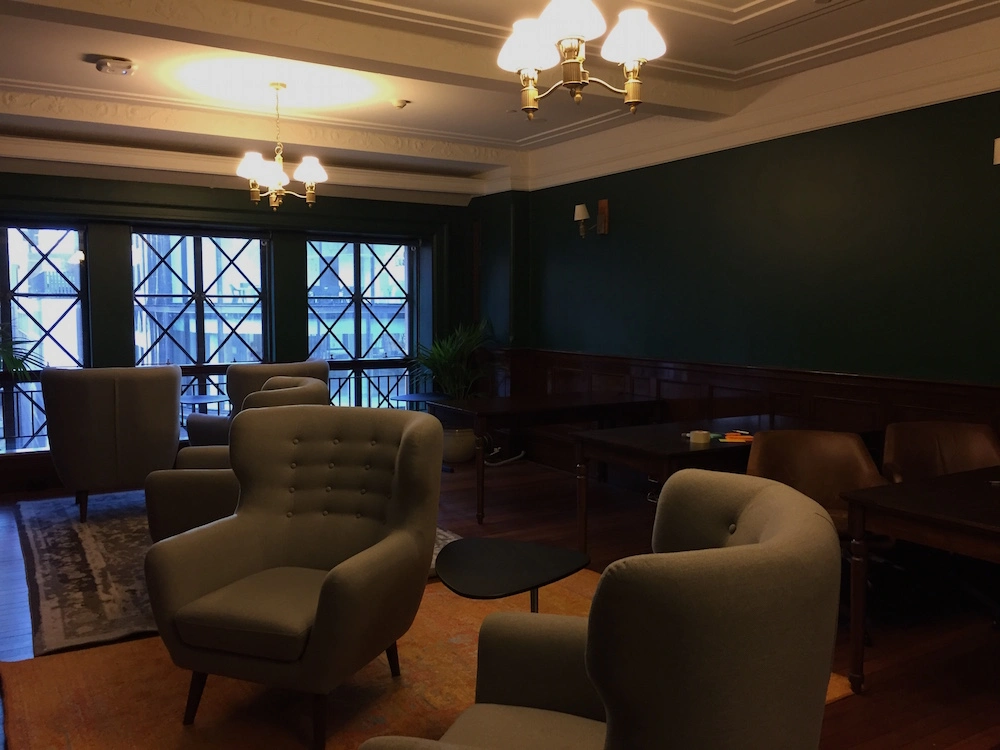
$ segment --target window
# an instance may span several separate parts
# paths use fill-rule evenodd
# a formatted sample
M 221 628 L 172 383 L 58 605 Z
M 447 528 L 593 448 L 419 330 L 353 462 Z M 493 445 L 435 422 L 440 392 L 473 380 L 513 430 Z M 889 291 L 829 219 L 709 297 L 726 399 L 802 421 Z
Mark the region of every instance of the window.
M 81 298 L 81 231 L 70 228 L 33 228 L 5 226 L 0 234 L 0 329 L 11 332 L 14 339 L 29 342 L 25 348 L 50 366 L 71 367 L 84 365 L 86 351 Z M 1 420 L 4 445 L 7 450 L 46 447 L 44 411 L 37 377 L 27 382 L 14 382 L 6 376 L 0 382 Z
M 224 365 L 234 362 L 263 362 L 265 349 L 262 289 L 262 260 L 264 241 L 259 238 L 162 234 L 139 232 L 132 235 L 132 254 L 134 301 L 135 359 L 136 365 L 177 364 L 188 370 L 193 366 L 218 365 L 214 370 L 185 375 L 182 386 L 183 393 L 224 393 Z
M 330 360 L 333 404 L 345 406 L 394 406 L 391 397 L 408 391 L 406 361 L 411 355 L 413 335 L 413 248 L 404 244 L 384 244 L 356 241 L 317 241 L 307 242 L 308 328 L 310 357 Z

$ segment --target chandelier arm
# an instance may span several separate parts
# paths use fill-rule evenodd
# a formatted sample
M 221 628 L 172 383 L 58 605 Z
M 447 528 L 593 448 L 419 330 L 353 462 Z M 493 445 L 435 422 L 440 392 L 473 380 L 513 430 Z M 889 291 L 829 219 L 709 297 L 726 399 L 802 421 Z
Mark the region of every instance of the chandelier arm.
M 543 94 L 538 95 L 537 99 L 539 100 L 543 99 L 557 89 L 563 86 L 564 82 L 560 80 L 554 84 L 547 90 Z
M 593 77 L 589 77 L 589 81 L 599 83 L 607 89 L 615 93 L 623 95 L 626 94 L 626 90 L 617 88 L 608 83 L 601 79 Z

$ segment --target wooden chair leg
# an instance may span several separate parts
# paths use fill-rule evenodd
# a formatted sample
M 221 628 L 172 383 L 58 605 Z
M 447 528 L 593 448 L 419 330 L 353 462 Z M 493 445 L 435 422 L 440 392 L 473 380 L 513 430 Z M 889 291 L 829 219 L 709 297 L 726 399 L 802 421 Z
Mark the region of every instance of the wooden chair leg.
M 400 671 L 397 645 L 395 641 L 386 651 L 386 654 L 389 664 L 392 677 L 400 677 Z
M 196 712 L 200 702 L 207 678 L 207 673 L 193 672 L 188 695 L 183 721 L 184 726 L 193 724 Z
M 88 492 L 85 490 L 78 490 L 76 493 L 76 503 L 79 507 L 80 523 L 86 522 L 87 518 L 88 496 Z
M 328 703 L 328 695 L 315 694 L 313 697 L 313 750 L 324 750 L 326 742 L 326 719 Z

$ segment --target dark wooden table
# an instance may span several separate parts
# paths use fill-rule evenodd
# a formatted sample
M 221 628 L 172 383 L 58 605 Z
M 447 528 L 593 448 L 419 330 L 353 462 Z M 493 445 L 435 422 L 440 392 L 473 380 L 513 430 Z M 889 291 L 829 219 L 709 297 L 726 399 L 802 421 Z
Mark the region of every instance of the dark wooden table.
M 879 533 L 889 534 L 896 538 L 1000 564 L 1000 466 L 925 479 L 862 489 L 841 494 L 849 506 L 848 522 L 851 539 L 851 661 L 849 677 L 852 688 L 856 694 L 864 689 L 864 626 L 866 614 L 868 553 L 865 532 L 869 525 L 877 525 Z
M 586 567 L 590 561 L 588 556 L 577 551 L 528 542 L 498 538 L 462 538 L 449 543 L 442 548 L 435 563 L 436 573 L 445 586 L 461 596 L 477 599 L 490 599 L 506 597 L 530 591 L 530 612 L 538 612 L 538 587 L 553 583 Z
M 427 403 L 428 411 L 440 418 L 448 418 L 471 427 L 475 434 L 477 521 L 482 525 L 484 518 L 485 457 L 483 436 L 492 429 L 529 427 L 534 425 L 594 421 L 612 424 L 618 420 L 656 421 L 662 403 L 655 398 L 623 394 L 558 394 L 552 395 L 474 398 Z
M 802 426 L 801 422 L 792 418 L 760 414 L 675 422 L 575 432 L 577 468 L 577 513 L 579 548 L 584 553 L 587 549 L 588 524 L 587 491 L 590 461 L 622 465 L 642 471 L 662 482 L 680 468 L 699 468 L 736 471 L 745 471 L 751 442 L 727 443 L 714 438 L 707 444 L 692 444 L 685 434 L 693 430 L 706 430 L 712 433 L 723 434 L 729 431 L 742 430 L 751 434 L 764 429 L 788 429 Z

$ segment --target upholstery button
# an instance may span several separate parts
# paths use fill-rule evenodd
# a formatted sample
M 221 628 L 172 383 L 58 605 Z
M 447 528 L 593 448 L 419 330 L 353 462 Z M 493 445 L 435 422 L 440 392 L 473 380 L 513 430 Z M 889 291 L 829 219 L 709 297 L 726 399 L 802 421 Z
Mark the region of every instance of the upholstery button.
M 366 493 L 366 489 L 365 488 L 361 488 L 360 492 L 362 495 Z
M 326 492 L 331 492 L 331 488 L 330 486 L 326 486 L 325 489 Z
M 322 513 L 323 516 L 327 516 L 328 515 L 328 511 L 327 510 L 323 510 Z
M 294 462 L 291 462 L 290 467 L 290 468 L 295 469 L 297 466 L 298 465 Z
M 336 445 L 338 445 L 340 441 L 338 438 L 334 438 L 333 440 L 333 444 Z
M 329 462 L 328 467 L 332 469 L 335 465 L 333 461 Z
M 365 470 L 369 470 L 371 469 L 371 465 L 369 464 L 367 464 L 364 466 Z
M 286 513 L 286 517 L 290 519 L 293 515 L 294 514 L 290 511 Z
M 356 515 L 357 520 L 358 519 L 362 518 L 362 515 L 359 511 Z
M 373 439 L 372 438 L 371 445 L 374 446 L 377 444 L 377 440 Z
M 295 488 L 294 487 L 290 487 L 289 490 L 290 493 L 294 493 L 295 492 Z
M 734 534 L 736 532 L 736 528 L 737 528 L 735 523 L 731 523 L 733 524 L 730 524 L 729 529 L 728 528 L 730 534 Z
M 297 445 L 300 442 L 298 438 L 294 438 L 292 441 L 293 445 Z

